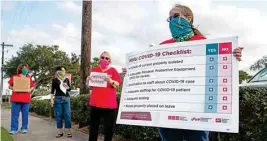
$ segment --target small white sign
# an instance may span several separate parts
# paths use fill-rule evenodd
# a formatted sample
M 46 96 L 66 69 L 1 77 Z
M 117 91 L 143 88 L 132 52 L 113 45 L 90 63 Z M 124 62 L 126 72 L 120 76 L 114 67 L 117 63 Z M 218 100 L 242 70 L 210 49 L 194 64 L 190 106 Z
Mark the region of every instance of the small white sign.
M 106 83 L 105 78 L 107 78 L 107 73 L 92 72 L 91 71 L 90 78 L 91 76 L 91 80 L 89 80 L 89 86 L 100 87 L 107 87 L 107 81 Z

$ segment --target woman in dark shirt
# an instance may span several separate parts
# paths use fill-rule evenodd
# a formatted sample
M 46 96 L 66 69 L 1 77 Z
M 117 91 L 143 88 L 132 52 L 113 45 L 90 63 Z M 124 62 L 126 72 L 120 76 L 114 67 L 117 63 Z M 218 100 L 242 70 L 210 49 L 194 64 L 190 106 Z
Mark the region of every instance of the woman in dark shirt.
M 63 129 L 62 131 L 63 125 L 63 120 L 64 118 L 65 125 L 65 129 L 67 129 L 67 137 L 71 138 L 72 137 L 71 128 L 71 115 L 70 100 L 70 96 L 68 92 L 71 90 L 70 85 L 69 79 L 65 77 L 65 74 L 66 70 L 64 67 L 60 66 L 56 68 L 56 72 L 55 77 L 52 81 L 51 96 L 51 104 L 52 108 L 54 105 L 54 109 L 56 120 L 58 132 L 58 135 L 55 137 L 59 138 L 63 136 Z

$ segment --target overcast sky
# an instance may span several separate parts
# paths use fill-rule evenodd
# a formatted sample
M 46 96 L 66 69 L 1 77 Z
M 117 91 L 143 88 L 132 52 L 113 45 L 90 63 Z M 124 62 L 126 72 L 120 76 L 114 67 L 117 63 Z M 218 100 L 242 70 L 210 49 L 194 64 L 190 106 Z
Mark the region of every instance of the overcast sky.
M 249 66 L 258 59 L 265 55 L 267 51 L 266 35 L 267 31 L 267 2 L 261 1 L 245 1 L 237 0 L 233 1 L 225 0 L 142 0 L 126 2 L 124 1 L 101 1 L 93 1 L 92 51 L 92 57 L 98 56 L 102 51 L 107 50 L 111 52 L 113 60 L 113 65 L 121 72 L 121 67 L 125 65 L 125 54 L 132 51 L 142 49 L 152 43 L 157 44 L 162 41 L 171 38 L 167 22 L 168 12 L 175 3 L 185 4 L 192 8 L 195 18 L 195 24 L 203 34 L 209 38 L 213 38 L 229 36 L 239 36 L 239 45 L 244 47 L 243 60 L 240 64 L 240 69 L 247 71 Z M 2 41 L 14 45 L 13 49 L 8 49 L 6 60 L 21 47 L 24 43 L 43 44 L 50 45 L 55 44 L 59 45 L 61 49 L 69 53 L 74 52 L 80 55 L 81 39 L 81 21 L 82 1 L 77 1 L 1 1 L 1 36 Z

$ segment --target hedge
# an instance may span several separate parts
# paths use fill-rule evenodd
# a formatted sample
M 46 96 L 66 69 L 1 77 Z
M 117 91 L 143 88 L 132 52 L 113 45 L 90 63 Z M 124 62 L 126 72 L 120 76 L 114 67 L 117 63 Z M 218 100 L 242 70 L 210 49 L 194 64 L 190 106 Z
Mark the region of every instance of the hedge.
M 267 89 L 258 88 L 251 89 L 253 88 L 240 88 L 240 126 L 238 134 L 232 134 L 220 133 L 220 141 L 267 141 L 267 115 L 266 111 L 267 107 Z M 157 128 L 147 127 L 134 126 L 122 125 L 116 125 L 115 133 L 122 136 L 126 138 L 132 139 L 134 141 L 160 141 Z M 78 124 L 79 124 L 79 127 L 84 127 L 88 125 L 90 121 L 89 116 L 88 95 L 82 95 L 71 99 L 72 115 L 72 120 Z M 33 101 L 31 105 L 30 111 L 45 116 L 50 116 L 49 112 L 50 113 L 54 113 L 50 109 L 49 103 L 48 99 L 43 101 Z

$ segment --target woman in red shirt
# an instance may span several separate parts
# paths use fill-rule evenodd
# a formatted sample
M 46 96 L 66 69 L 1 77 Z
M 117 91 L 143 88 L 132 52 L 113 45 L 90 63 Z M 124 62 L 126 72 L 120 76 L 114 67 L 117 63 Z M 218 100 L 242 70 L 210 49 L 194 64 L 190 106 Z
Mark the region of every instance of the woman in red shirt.
M 29 71 L 29 66 L 26 64 L 22 64 L 18 66 L 17 70 L 17 74 L 13 75 L 8 82 L 9 84 L 9 89 L 11 89 L 12 91 L 11 100 L 12 104 L 11 109 L 11 127 L 10 134 L 16 134 L 18 130 L 18 120 L 20 112 L 22 113 L 22 124 L 21 131 L 23 134 L 27 133 L 28 125 L 28 119 L 29 109 L 31 101 L 31 90 L 34 86 L 34 84 L 31 77 L 28 75 Z M 25 77 L 29 78 L 30 84 L 30 89 L 27 91 L 29 92 L 21 92 L 13 90 L 14 79 L 16 77 Z
M 116 111 L 118 107 L 116 95 L 116 89 L 120 86 L 121 82 L 121 79 L 119 74 L 115 68 L 109 66 L 111 62 L 111 57 L 109 53 L 105 51 L 100 56 L 99 66 L 96 67 L 91 70 L 91 72 L 106 73 L 107 73 L 108 77 L 104 79 L 107 83 L 106 87 L 97 87 L 93 86 L 92 88 L 92 92 L 90 98 L 89 104 L 91 107 L 90 120 L 91 118 L 90 124 L 90 128 L 89 141 L 97 141 L 98 135 L 98 131 L 100 122 L 100 118 L 103 117 L 104 119 L 104 141 L 112 141 L 113 131 L 113 130 L 115 123 Z M 89 76 L 87 80 L 94 80 L 94 78 Z
M 189 41 L 198 40 L 202 40 L 206 39 L 200 32 L 200 31 L 193 27 L 193 20 L 194 18 L 193 13 L 189 7 L 182 5 L 175 5 L 175 7 L 170 10 L 168 19 L 170 31 L 172 36 L 172 38 L 161 43 L 159 44 L 168 44 L 172 43 Z M 203 131 L 189 130 L 179 129 L 163 128 L 159 128 L 159 133 L 162 141 L 183 141 L 184 139 L 187 141 L 209 141 L 209 131 Z M 241 61 L 242 51 L 243 48 L 236 48 L 233 53 L 237 60 Z M 123 71 L 125 73 L 128 71 L 124 68 Z

